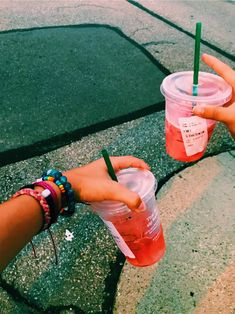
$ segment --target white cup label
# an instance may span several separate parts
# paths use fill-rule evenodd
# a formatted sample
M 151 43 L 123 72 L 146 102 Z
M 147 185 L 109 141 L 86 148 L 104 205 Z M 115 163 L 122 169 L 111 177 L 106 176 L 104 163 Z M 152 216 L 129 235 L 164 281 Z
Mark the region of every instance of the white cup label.
M 179 124 L 187 156 L 191 156 L 197 153 L 201 152 L 206 148 L 208 140 L 208 137 L 207 124 L 206 120 L 196 116 L 190 116 L 192 117 L 179 118 Z
M 102 219 L 104 223 L 105 223 L 113 237 L 116 243 L 119 248 L 123 253 L 126 256 L 130 258 L 135 258 L 135 256 L 128 246 L 124 240 L 121 235 L 115 227 L 110 221 L 105 221 L 107 220 Z

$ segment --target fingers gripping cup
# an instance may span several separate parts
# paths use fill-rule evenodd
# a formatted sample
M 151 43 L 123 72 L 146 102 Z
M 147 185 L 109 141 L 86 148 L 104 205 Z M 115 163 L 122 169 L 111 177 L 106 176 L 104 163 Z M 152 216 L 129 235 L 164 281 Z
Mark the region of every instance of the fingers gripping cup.
M 139 194 L 146 207 L 144 211 L 140 212 L 136 212 L 132 211 L 125 205 L 123 203 L 111 201 L 104 201 L 97 203 L 92 203 L 91 206 L 95 212 L 97 212 L 100 217 L 106 225 L 111 233 L 116 243 L 127 259 L 131 264 L 139 267 L 148 266 L 157 262 L 163 257 L 165 250 L 165 245 L 162 227 L 160 223 L 160 219 L 155 197 L 155 191 L 157 186 L 156 179 L 150 171 L 144 170 L 140 170 L 133 168 L 129 168 L 119 171 L 117 174 L 118 182 L 124 185 L 129 189 Z
M 193 106 L 198 105 L 202 105 L 221 106 L 230 100 L 232 95 L 232 88 L 219 76 L 212 74 L 203 72 L 199 72 L 199 81 L 197 89 L 198 96 L 192 96 L 193 76 L 192 70 L 187 72 L 180 72 L 169 75 L 163 81 L 161 87 L 161 91 L 165 98 L 166 105 L 165 116 L 166 152 L 174 159 L 185 162 L 190 162 L 198 160 L 203 156 L 215 126 L 216 122 L 213 120 L 204 119 L 193 115 L 192 110 Z

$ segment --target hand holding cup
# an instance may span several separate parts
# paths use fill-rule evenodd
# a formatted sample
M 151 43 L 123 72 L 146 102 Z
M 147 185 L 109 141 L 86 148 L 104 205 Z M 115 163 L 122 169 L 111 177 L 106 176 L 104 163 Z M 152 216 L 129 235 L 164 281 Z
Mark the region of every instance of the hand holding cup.
M 235 140 L 235 71 L 227 65 L 215 57 L 207 54 L 203 54 L 202 61 L 204 62 L 211 68 L 227 82 L 232 88 L 233 92 L 232 99 L 222 107 L 217 107 L 202 105 L 194 107 L 193 112 L 196 115 L 208 119 L 216 120 L 222 122 L 227 126 L 233 137 Z

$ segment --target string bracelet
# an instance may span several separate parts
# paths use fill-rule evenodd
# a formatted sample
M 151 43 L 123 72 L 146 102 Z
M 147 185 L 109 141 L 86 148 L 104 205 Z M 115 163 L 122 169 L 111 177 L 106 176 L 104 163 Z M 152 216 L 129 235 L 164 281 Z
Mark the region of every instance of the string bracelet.
M 32 184 L 28 184 L 20 188 L 20 190 L 27 188 L 34 190 L 35 188 L 35 186 L 40 186 L 44 189 L 41 193 L 41 194 L 45 199 L 50 208 L 51 224 L 55 223 L 57 220 L 59 213 L 58 199 L 57 196 L 56 192 L 53 188 L 52 186 L 45 182 L 33 182 Z
M 48 194 L 52 197 L 48 197 L 48 202 L 51 212 L 51 224 L 55 223 L 56 222 L 61 209 L 59 207 L 59 202 L 56 191 L 55 191 L 53 187 L 45 181 L 37 181 L 32 183 L 33 188 L 35 188 L 35 186 L 39 186 L 43 188 L 45 188 L 44 189 L 43 193 L 45 193 L 44 191 L 47 190 L 51 193 Z
M 44 196 L 43 197 L 43 192 L 40 192 L 36 190 L 32 190 L 31 188 L 24 188 L 22 189 L 21 189 L 12 196 L 12 198 L 15 198 L 21 195 L 27 195 L 32 197 L 39 203 L 42 210 L 43 218 L 43 223 L 42 227 L 39 232 L 49 228 L 51 224 L 51 217 L 50 208 Z
M 52 223 L 56 222 L 58 217 L 59 212 L 58 209 L 58 204 L 57 195 L 54 189 L 50 185 L 45 182 L 42 182 L 46 184 L 42 184 L 35 183 L 27 185 L 26 185 L 13 195 L 12 198 L 19 197 L 17 196 L 23 195 L 27 195 L 31 196 L 39 202 L 43 215 L 43 225 L 39 232 L 39 233 L 42 231 L 47 229 L 49 233 L 52 243 L 55 256 L 55 262 L 57 266 L 58 264 L 58 257 L 55 243 L 52 234 L 49 229 Z M 37 184 L 45 189 L 41 192 L 33 189 Z M 34 256 L 36 259 L 36 251 L 33 243 L 32 240 L 30 241 L 33 251 Z
M 12 198 L 15 198 L 21 195 L 27 195 L 33 197 L 40 205 L 42 211 L 43 217 L 43 223 L 42 227 L 39 232 L 48 229 L 49 234 L 51 238 L 54 250 L 56 260 L 56 264 L 58 264 L 58 258 L 55 243 L 49 228 L 52 224 L 56 222 L 59 214 L 70 216 L 74 213 L 75 209 L 75 195 L 70 183 L 68 182 L 66 177 L 62 175 L 61 172 L 54 169 L 50 169 L 43 172 L 42 178 L 38 179 L 31 184 L 23 186 L 20 190 L 13 195 Z M 62 206 L 66 206 L 68 208 L 59 208 L 59 201 L 55 189 L 49 184 L 45 181 L 50 181 L 55 183 L 59 187 L 61 194 L 61 202 Z M 35 186 L 41 186 L 44 190 L 42 191 L 34 190 Z M 35 249 L 31 240 L 31 244 L 33 248 L 34 256 L 36 257 Z

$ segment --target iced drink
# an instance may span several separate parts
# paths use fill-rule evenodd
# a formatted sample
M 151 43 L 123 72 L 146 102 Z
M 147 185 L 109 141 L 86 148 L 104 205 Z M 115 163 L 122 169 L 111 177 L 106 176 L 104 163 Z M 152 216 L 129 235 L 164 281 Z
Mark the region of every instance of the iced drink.
M 199 72 L 198 96 L 192 96 L 193 72 L 179 72 L 167 76 L 163 81 L 161 87 L 161 91 L 165 97 L 166 103 L 165 125 L 166 145 L 166 152 L 174 159 L 185 162 L 190 162 L 195 161 L 201 158 L 205 152 L 209 141 L 213 132 L 216 122 L 212 120 L 205 119 L 193 116 L 192 109 L 195 105 L 202 105 L 221 106 L 230 100 L 232 95 L 232 88 L 219 76 L 212 74 L 203 72 Z
M 92 203 L 91 206 L 99 215 L 107 226 L 118 246 L 125 256 L 128 261 L 132 264 L 140 267 L 152 265 L 158 261 L 163 257 L 165 250 L 165 245 L 162 227 L 160 221 L 159 212 L 157 206 L 155 197 L 156 181 L 152 173 L 145 170 L 138 170 L 130 167 L 129 169 L 121 170 L 117 175 L 119 183 L 123 184 L 140 195 L 146 207 L 144 211 L 138 213 L 131 211 L 128 207 L 121 203 L 117 202 L 106 201 L 98 203 Z
M 172 158 L 185 162 L 192 162 L 197 160 L 201 158 L 205 152 L 206 148 L 206 147 L 200 152 L 197 153 L 192 156 L 187 156 L 182 136 L 181 129 L 176 127 L 165 119 L 165 125 L 166 147 L 166 151 Z M 213 123 L 207 127 L 208 139 L 208 143 L 215 127 L 215 123 Z

